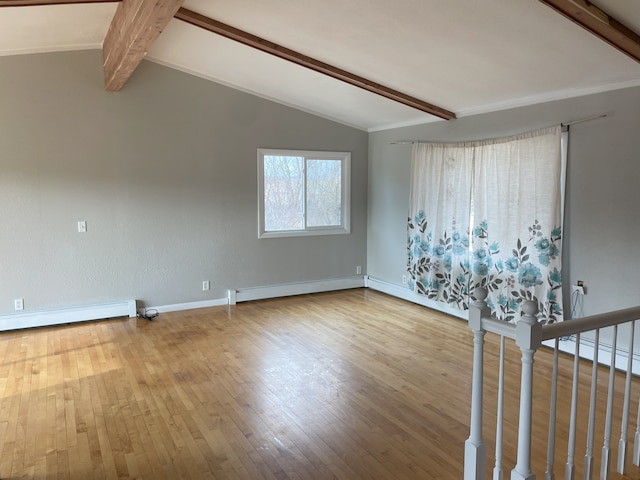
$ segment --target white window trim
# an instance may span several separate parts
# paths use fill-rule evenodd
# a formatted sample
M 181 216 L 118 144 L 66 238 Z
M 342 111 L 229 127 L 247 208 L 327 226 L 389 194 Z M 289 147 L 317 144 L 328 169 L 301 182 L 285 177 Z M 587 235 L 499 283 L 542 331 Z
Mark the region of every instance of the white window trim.
M 351 163 L 351 152 L 345 152 L 298 150 L 272 149 L 259 148 L 257 153 L 258 161 L 258 238 L 267 238 L 292 237 L 346 234 L 350 234 L 350 213 L 351 207 L 350 197 L 351 183 L 350 179 Z M 342 225 L 329 227 L 306 227 L 300 230 L 265 231 L 264 224 L 265 209 L 264 204 L 264 156 L 295 156 L 318 160 L 340 160 L 342 165 L 341 206 L 341 213 Z M 303 201 L 306 208 L 306 197 Z M 304 181 L 306 185 L 306 172 Z

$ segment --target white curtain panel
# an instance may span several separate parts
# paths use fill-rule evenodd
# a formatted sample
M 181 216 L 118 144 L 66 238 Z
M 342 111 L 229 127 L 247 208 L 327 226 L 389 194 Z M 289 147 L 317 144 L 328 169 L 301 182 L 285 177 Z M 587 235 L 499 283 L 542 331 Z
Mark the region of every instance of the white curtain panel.
M 562 321 L 561 268 L 562 217 L 561 212 L 561 130 L 560 126 L 511 137 L 485 141 L 454 144 L 413 144 L 411 199 L 408 227 L 408 270 L 411 278 L 410 285 L 415 292 L 463 310 L 468 309 L 469 295 L 479 286 L 489 289 L 488 303 L 496 317 L 509 321 L 518 320 L 522 300 L 533 300 L 538 304 L 540 320 L 546 322 Z
M 468 308 L 469 264 L 469 220 L 471 213 L 471 195 L 473 164 L 473 150 L 440 144 L 414 143 L 412 161 L 412 178 L 410 194 L 410 210 L 408 228 L 408 263 L 409 285 L 416 293 L 424 295 L 433 300 L 446 303 L 464 311 Z

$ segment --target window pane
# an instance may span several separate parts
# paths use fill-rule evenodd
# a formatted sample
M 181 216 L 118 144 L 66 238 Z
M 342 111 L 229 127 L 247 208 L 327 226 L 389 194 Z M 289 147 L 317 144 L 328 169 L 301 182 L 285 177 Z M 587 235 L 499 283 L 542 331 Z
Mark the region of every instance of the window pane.
M 342 225 L 341 212 L 341 202 L 342 184 L 341 180 L 342 164 L 341 160 L 307 160 L 307 227 L 338 226 Z
M 264 155 L 264 213 L 265 231 L 299 230 L 304 228 L 303 215 L 304 158 L 292 156 L 270 156 Z

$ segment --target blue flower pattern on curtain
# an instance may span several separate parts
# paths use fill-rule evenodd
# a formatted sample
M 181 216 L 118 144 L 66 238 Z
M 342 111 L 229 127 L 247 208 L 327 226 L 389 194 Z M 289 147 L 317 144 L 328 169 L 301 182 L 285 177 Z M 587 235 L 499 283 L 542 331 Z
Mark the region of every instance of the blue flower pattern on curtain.
M 507 167 L 502 163 L 497 164 L 500 172 L 496 174 L 494 164 L 490 164 L 488 169 L 475 174 L 477 178 L 473 184 L 456 180 L 471 174 L 468 166 L 479 158 L 487 163 L 488 154 L 459 153 L 459 144 L 432 144 L 426 151 L 427 164 L 415 155 L 413 171 L 417 178 L 412 183 L 412 212 L 408 218 L 407 243 L 409 286 L 414 292 L 461 310 L 467 310 L 471 293 L 480 286 L 488 290 L 487 303 L 495 317 L 507 321 L 515 321 L 519 318 L 521 301 L 531 300 L 537 303 L 539 309 L 538 320 L 548 323 L 562 321 L 561 255 L 562 227 L 552 224 L 548 225 L 532 217 L 528 227 L 521 220 L 522 216 L 539 210 L 547 222 L 560 221 L 559 205 L 553 205 L 557 198 L 554 190 L 550 188 L 550 207 L 526 204 L 501 209 L 502 204 L 511 202 L 512 187 L 506 198 L 496 202 L 496 176 L 501 174 L 500 182 L 516 181 L 523 176 L 519 166 L 510 172 L 502 173 Z M 470 211 L 459 199 L 466 197 L 469 187 L 479 192 L 470 202 L 476 207 Z M 469 215 L 483 215 L 488 214 L 498 225 L 486 218 L 469 227 Z M 548 183 L 554 181 L 555 171 L 548 178 L 538 172 L 526 173 Z M 535 132 L 532 136 L 548 134 L 552 139 L 560 137 L 558 130 Z M 555 170 L 555 159 L 551 157 L 549 171 Z M 432 210 L 417 208 L 424 201 Z M 536 144 L 534 154 L 540 155 L 541 147 Z M 451 207 L 451 201 L 457 201 L 462 207 Z M 435 183 L 426 184 L 425 179 L 436 178 Z M 559 152 L 544 146 L 551 152 L 550 157 Z M 480 182 L 492 182 L 488 188 Z M 460 144 L 465 148 L 476 144 Z M 488 199 L 480 197 L 488 191 Z M 546 166 L 541 160 L 539 170 Z M 526 190 L 531 185 L 524 185 L 521 190 Z
M 561 320 L 562 306 L 558 301 L 558 293 L 561 289 L 561 273 L 556 266 L 543 276 L 543 271 L 560 255 L 561 227 L 555 227 L 546 235 L 542 233 L 542 227 L 537 222 L 529 228 L 530 238 L 520 239 L 503 253 L 500 243 L 488 241 L 488 225 L 486 219 L 477 225 L 472 232 L 473 243 L 480 246 L 471 252 L 469 248 L 469 231 L 462 233 L 454 230 L 450 236 L 446 234 L 433 243 L 433 233 L 429 231 L 424 211 L 420 211 L 413 219 L 408 219 L 408 236 L 407 240 L 409 283 L 411 289 L 433 300 L 446 303 L 462 310 L 468 309 L 469 296 L 476 288 L 481 287 L 498 294 L 489 297 L 488 305 L 493 315 L 506 321 L 518 320 L 519 306 L 523 300 L 532 300 L 538 304 L 540 318 L 549 323 Z M 542 287 L 544 294 L 540 299 L 536 293 Z M 454 266 L 453 258 L 458 258 L 458 263 Z
M 444 237 L 433 240 L 433 232 L 427 229 L 427 222 L 424 211 L 420 210 L 414 219 L 409 218 L 408 227 L 408 259 L 409 287 L 415 292 L 426 296 L 430 299 L 454 305 L 458 308 L 466 310 L 468 306 L 469 280 L 470 279 L 469 244 L 468 232 L 461 233 L 455 229 L 449 236 L 445 231 Z

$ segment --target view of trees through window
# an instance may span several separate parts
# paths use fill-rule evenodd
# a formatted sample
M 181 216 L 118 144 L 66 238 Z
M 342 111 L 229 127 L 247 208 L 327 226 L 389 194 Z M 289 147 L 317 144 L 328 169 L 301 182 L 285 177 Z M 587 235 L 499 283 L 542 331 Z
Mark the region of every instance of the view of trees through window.
M 310 160 L 307 160 L 307 193 L 306 198 L 307 204 L 307 226 L 311 227 L 330 226 L 341 226 L 341 161 L 337 160 Z
M 337 226 L 342 225 L 342 160 L 314 159 L 296 156 L 265 155 L 263 167 L 264 223 L 265 231 L 302 230 L 306 228 Z
M 304 228 L 303 218 L 304 210 L 304 199 L 303 195 L 304 179 L 304 158 L 291 156 L 264 156 L 264 219 L 266 231 L 293 230 L 299 230 Z

